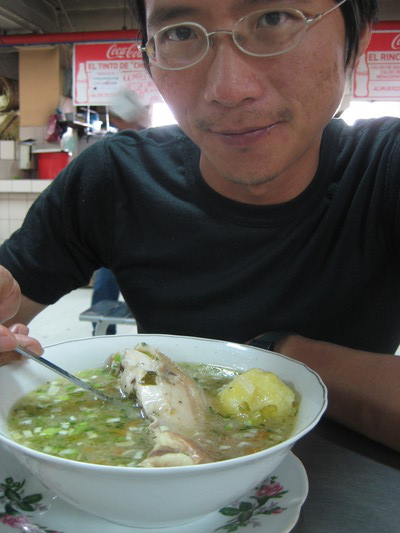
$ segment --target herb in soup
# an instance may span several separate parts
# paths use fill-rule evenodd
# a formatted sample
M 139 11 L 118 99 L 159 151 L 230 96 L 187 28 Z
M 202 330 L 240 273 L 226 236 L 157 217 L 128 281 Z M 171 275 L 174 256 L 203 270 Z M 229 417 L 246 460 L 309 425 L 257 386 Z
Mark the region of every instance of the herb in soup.
M 130 399 L 122 399 L 115 402 L 104 402 L 61 378 L 43 385 L 17 401 L 9 416 L 9 434 L 16 442 L 42 452 L 78 461 L 104 465 L 136 467 L 144 460 L 154 447 L 153 435 L 149 428 L 150 421 L 142 415 L 141 406 Z M 184 363 L 179 365 L 204 390 L 209 408 L 206 427 L 189 436 L 207 451 L 212 461 L 220 461 L 257 452 L 283 441 L 291 435 L 296 418 L 298 403 L 291 388 L 284 388 L 281 396 L 275 391 L 274 402 L 285 406 L 268 409 L 265 400 L 260 402 L 261 389 L 265 386 L 265 376 L 240 374 L 230 369 L 212 365 Z M 120 393 L 118 379 L 109 368 L 98 368 L 77 373 L 79 377 L 109 395 L 116 396 Z M 259 400 L 251 401 L 251 389 Z M 243 395 L 243 387 L 248 395 Z

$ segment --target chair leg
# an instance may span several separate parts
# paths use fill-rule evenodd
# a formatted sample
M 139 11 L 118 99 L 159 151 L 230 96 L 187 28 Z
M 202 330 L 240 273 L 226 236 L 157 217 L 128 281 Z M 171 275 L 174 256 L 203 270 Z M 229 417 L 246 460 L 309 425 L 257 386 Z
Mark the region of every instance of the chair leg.
M 107 334 L 106 333 L 107 327 L 109 324 L 108 322 L 99 320 L 96 325 L 94 332 L 94 336 L 103 335 Z

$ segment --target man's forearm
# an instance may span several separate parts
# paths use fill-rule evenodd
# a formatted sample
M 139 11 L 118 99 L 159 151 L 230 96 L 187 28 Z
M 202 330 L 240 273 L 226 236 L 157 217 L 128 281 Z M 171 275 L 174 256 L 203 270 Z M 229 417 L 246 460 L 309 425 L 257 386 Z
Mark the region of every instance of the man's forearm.
M 327 416 L 368 437 L 394 449 L 400 452 L 400 357 L 389 354 L 377 354 L 355 350 L 325 342 L 312 340 L 296 335 L 291 335 L 278 342 L 275 347 L 276 351 L 303 362 L 318 373 L 328 387 L 328 403 Z
M 38 314 L 44 309 L 46 308 L 46 305 L 40 304 L 22 295 L 21 298 L 21 303 L 19 309 L 15 315 L 4 323 L 5 326 L 10 326 L 17 323 L 27 324 Z

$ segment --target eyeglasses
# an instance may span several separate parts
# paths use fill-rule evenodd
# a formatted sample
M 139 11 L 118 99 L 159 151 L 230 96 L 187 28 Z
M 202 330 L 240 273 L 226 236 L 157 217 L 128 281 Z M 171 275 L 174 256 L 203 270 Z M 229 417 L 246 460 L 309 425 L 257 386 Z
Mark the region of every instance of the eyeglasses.
M 168 70 L 183 70 L 200 62 L 206 55 L 209 49 L 215 45 L 215 37 L 218 33 L 231 35 L 234 43 L 243 52 L 251 56 L 262 57 L 274 56 L 288 52 L 300 43 L 310 26 L 317 22 L 343 4 L 347 0 L 342 0 L 333 7 L 312 17 L 306 17 L 301 11 L 291 8 L 284 9 L 272 8 L 253 12 L 239 19 L 230 31 L 226 30 L 217 30 L 209 33 L 202 25 L 192 22 L 184 22 L 164 27 L 159 30 L 150 38 L 145 46 L 138 46 L 139 50 L 147 55 L 150 62 L 160 68 Z

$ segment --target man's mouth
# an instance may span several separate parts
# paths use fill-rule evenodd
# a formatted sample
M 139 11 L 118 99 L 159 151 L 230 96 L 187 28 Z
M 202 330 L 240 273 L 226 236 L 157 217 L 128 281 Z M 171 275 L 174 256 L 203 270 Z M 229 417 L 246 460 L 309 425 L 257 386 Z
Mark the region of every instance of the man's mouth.
M 274 126 L 278 123 L 276 122 L 267 126 L 263 125 L 257 126 L 252 126 L 241 128 L 224 129 L 222 130 L 215 129 L 215 130 L 211 129 L 212 133 L 223 135 L 234 135 L 232 136 L 241 135 L 245 135 L 250 134 L 261 131 L 264 131 Z
M 278 121 L 267 125 L 253 126 L 249 127 L 218 129 L 210 128 L 209 132 L 216 138 L 226 144 L 234 146 L 244 146 L 242 147 L 250 146 L 258 141 L 265 136 L 270 135 L 273 129 L 277 127 L 282 122 Z

